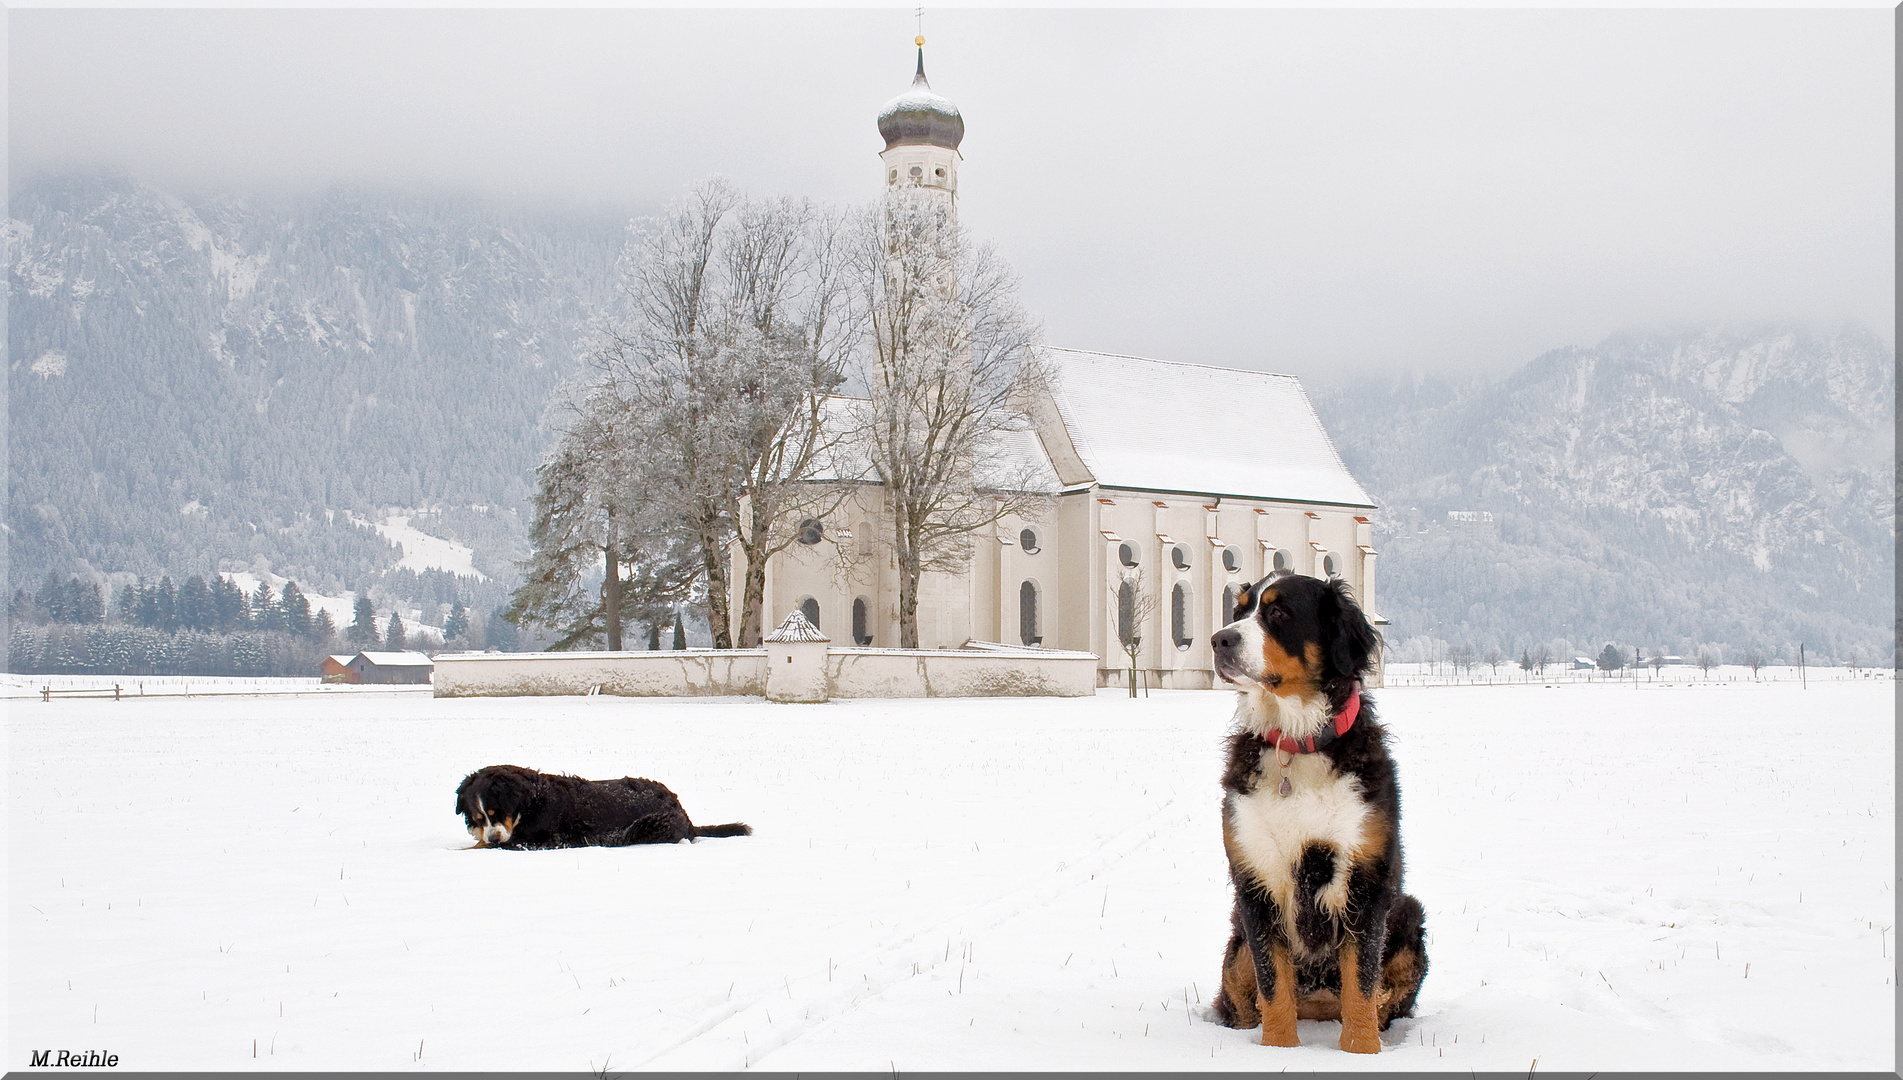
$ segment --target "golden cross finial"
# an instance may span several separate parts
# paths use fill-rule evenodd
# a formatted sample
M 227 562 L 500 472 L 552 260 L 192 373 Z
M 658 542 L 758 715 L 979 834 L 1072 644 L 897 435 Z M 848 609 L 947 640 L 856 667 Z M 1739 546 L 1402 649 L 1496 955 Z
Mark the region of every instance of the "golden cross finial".
M 915 13 L 918 20 L 918 26 L 919 30 L 918 35 L 915 40 L 916 45 L 922 47 L 924 43 L 924 37 L 922 33 L 922 24 L 923 8 L 920 6 L 916 8 Z

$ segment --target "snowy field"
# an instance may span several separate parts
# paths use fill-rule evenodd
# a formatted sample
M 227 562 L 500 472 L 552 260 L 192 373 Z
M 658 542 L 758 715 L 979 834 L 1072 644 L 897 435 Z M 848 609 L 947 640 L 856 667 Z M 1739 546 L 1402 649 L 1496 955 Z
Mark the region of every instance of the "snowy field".
M 1073 700 L 860 701 L 811 706 L 600 698 L 448 700 L 361 691 L 341 696 L 8 701 L 8 1069 L 24 1068 L 32 1048 L 105 1048 L 130 1070 L 272 1069 L 1429 1070 L 1894 1069 L 1894 682 L 1884 678 L 1761 684 L 1729 681 L 1394 688 L 1377 694 L 1401 771 L 1409 887 L 1427 906 L 1430 964 L 1415 1018 L 1396 1021 L 1378 1058 L 1340 1054 L 1337 1023 L 1302 1021 L 1300 1048 L 1272 1049 L 1208 1019 L 1229 910 L 1215 785 L 1232 696 L 1219 691 Z M 699 823 L 748 820 L 757 835 L 678 846 L 536 852 L 473 850 L 452 808 L 454 787 L 475 766 L 506 762 L 603 778 L 630 773 L 665 780 Z

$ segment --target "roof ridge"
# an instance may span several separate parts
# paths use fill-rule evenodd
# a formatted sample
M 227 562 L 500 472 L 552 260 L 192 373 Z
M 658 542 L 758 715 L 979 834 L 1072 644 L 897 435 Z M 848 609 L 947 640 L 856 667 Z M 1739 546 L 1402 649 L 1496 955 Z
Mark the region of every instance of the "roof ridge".
M 1226 366 L 1114 353 L 1091 349 L 1078 349 L 1066 347 L 1045 345 L 1040 348 L 1050 351 L 1090 355 L 1118 359 L 1138 360 L 1149 363 L 1252 375 L 1260 375 L 1278 378 L 1295 379 L 1299 382 L 1299 377 L 1289 373 L 1230 367 Z

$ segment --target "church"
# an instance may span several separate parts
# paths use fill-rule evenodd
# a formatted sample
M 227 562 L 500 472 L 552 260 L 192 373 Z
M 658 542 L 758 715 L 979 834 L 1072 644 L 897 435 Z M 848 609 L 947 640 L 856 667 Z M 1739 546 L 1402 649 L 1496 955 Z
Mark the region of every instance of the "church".
M 1042 351 L 1054 378 L 1029 406 L 1031 427 L 1016 450 L 1055 495 L 1042 520 L 1006 518 L 980 535 L 962 572 L 925 572 L 919 586 L 918 625 L 921 649 L 1032 648 L 1096 654 L 1099 686 L 1125 686 L 1132 664 L 1122 642 L 1138 638 L 1137 679 L 1149 688 L 1206 689 L 1218 686 L 1208 638 L 1225 623 L 1238 589 L 1279 569 L 1346 580 L 1378 627 L 1371 499 L 1348 471 L 1303 390 L 1293 376 L 1046 346 Z M 805 522 L 799 540 L 767 564 L 765 610 L 769 625 L 796 609 L 839 646 L 892 647 L 898 644 L 898 570 L 870 542 L 885 531 L 877 479 L 858 483 L 830 520 Z M 915 79 L 878 116 L 885 182 L 937 190 L 955 207 L 965 122 L 954 103 L 931 89 L 925 75 L 922 36 Z

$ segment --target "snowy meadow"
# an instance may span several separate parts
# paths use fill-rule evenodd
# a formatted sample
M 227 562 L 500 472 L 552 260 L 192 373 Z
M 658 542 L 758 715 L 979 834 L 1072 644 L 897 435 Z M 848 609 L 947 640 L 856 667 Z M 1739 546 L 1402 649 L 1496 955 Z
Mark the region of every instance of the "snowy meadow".
M 853 701 L 800 707 L 751 700 L 455 699 L 361 689 L 312 695 L 8 700 L 8 1069 L 42 1048 L 103 1048 L 128 1069 L 1398 1070 L 1895 1069 L 1894 681 L 1814 674 L 1808 684 L 1727 679 L 1393 687 L 1375 694 L 1401 774 L 1408 888 L 1426 904 L 1430 966 L 1414 1017 L 1395 1021 L 1376 1058 L 1341 1054 L 1336 1022 L 1302 1021 L 1300 1048 L 1270 1049 L 1209 1019 L 1229 909 L 1216 786 L 1232 694 L 1156 693 L 1146 699 Z M 667 782 L 699 824 L 747 820 L 757 835 L 671 846 L 529 852 L 471 850 L 452 797 L 466 772 L 493 763 Z

